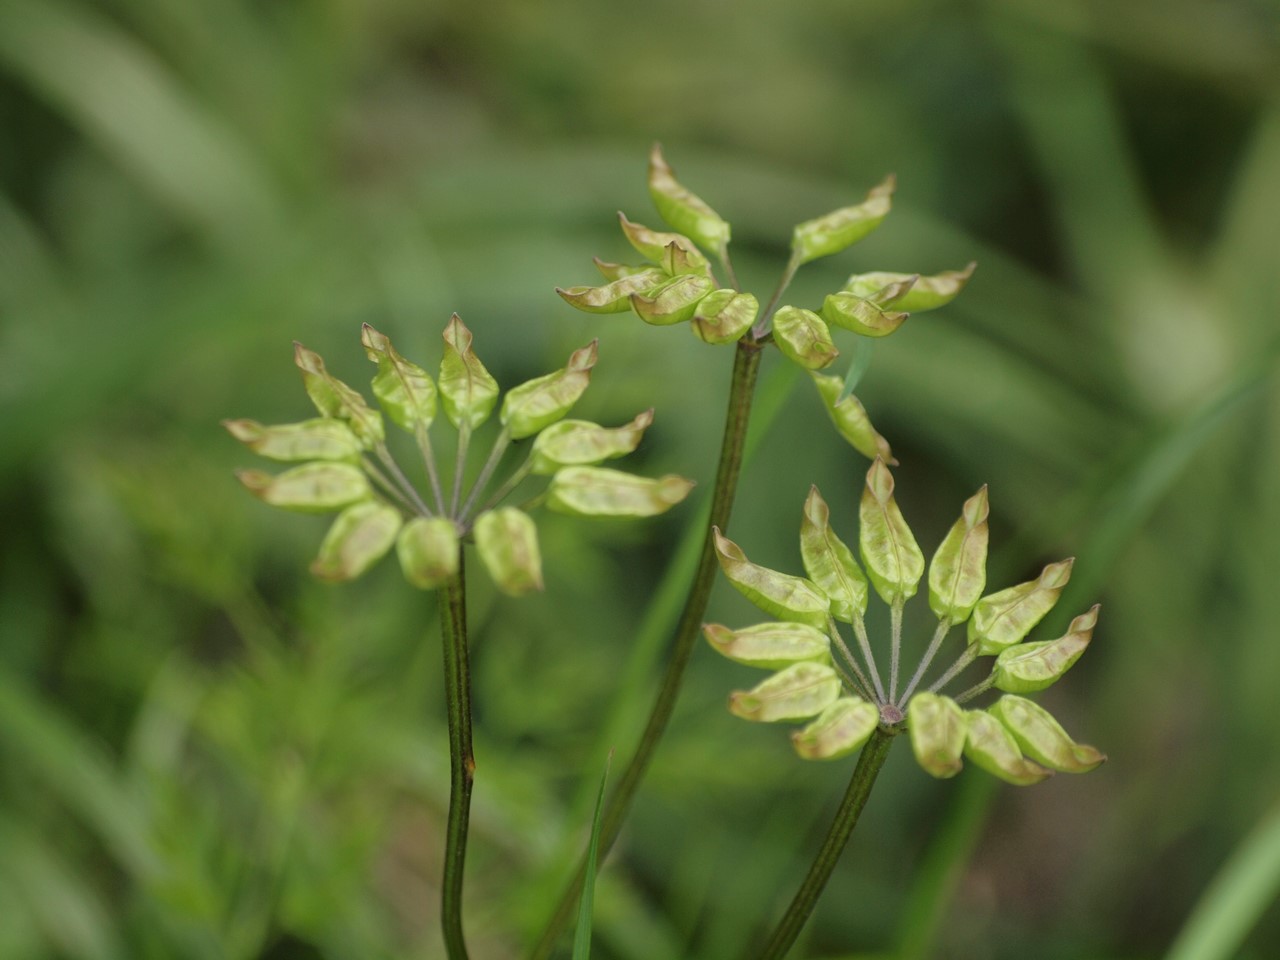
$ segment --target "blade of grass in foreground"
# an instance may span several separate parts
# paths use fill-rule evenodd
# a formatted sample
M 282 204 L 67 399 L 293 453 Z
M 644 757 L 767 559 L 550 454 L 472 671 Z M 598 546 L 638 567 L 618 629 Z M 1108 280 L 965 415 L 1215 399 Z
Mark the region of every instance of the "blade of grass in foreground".
M 572 956 L 573 960 L 589 960 L 591 941 L 591 932 L 594 892 L 606 784 L 613 754 L 610 750 L 601 779 L 597 797 L 586 863 L 586 873 L 580 902 Z

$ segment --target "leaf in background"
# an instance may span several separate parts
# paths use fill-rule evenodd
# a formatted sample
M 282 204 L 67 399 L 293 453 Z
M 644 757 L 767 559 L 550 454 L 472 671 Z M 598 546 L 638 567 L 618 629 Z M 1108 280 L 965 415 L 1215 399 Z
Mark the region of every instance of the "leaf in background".
M 606 783 L 614 752 L 610 749 L 601 779 L 597 797 L 587 857 L 585 878 L 580 901 L 577 926 L 575 932 L 573 952 L 572 956 L 573 960 L 588 960 L 590 953 L 594 892 L 597 869 L 598 851 Z

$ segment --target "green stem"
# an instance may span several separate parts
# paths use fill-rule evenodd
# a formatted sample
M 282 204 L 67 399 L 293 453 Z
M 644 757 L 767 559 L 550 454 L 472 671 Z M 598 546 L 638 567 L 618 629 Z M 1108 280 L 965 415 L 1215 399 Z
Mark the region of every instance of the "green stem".
M 670 657 L 645 728 L 634 753 L 604 809 L 599 845 L 601 859 L 608 852 L 617 836 L 668 723 L 678 697 L 684 673 L 699 633 L 718 566 L 710 527 L 727 528 L 738 483 L 756 379 L 761 357 L 761 346 L 746 337 L 737 343 L 726 421 L 709 520 L 698 565 L 677 629 Z M 548 960 L 560 935 L 572 918 L 585 875 L 585 864 L 581 861 L 531 954 L 532 960 Z
M 759 956 L 760 960 L 782 960 L 790 949 L 813 910 L 849 839 L 892 744 L 895 733 L 879 726 L 863 749 L 846 792 L 822 846 L 809 871 L 783 917 L 773 932 L 764 950 Z
M 472 743 L 469 664 L 466 616 L 465 577 L 460 547 L 458 572 L 447 581 L 441 593 L 440 609 L 450 756 L 450 797 L 443 882 L 441 922 L 447 955 L 451 960 L 466 960 L 467 954 L 462 928 L 462 891 L 471 798 L 475 767 Z

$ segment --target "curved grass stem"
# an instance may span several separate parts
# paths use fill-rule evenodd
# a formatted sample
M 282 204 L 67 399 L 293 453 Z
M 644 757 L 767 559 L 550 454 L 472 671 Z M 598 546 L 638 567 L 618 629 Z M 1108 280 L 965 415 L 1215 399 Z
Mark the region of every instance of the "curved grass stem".
M 475 764 L 472 743 L 468 640 L 466 618 L 465 576 L 460 551 L 458 570 L 448 581 L 440 594 L 440 607 L 450 758 L 450 798 L 447 822 L 447 837 L 442 889 L 441 921 L 447 956 L 452 960 L 466 960 L 467 954 L 462 926 L 462 889 L 469 824 L 470 807 Z

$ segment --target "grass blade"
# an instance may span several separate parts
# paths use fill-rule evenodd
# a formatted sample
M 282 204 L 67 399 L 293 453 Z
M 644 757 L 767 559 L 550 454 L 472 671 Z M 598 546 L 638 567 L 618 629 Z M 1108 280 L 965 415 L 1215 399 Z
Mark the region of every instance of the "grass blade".
M 580 902 L 572 956 L 573 960 L 588 960 L 590 954 L 594 891 L 606 783 L 613 755 L 610 750 L 600 782 L 594 813 L 587 858 L 587 869 Z

